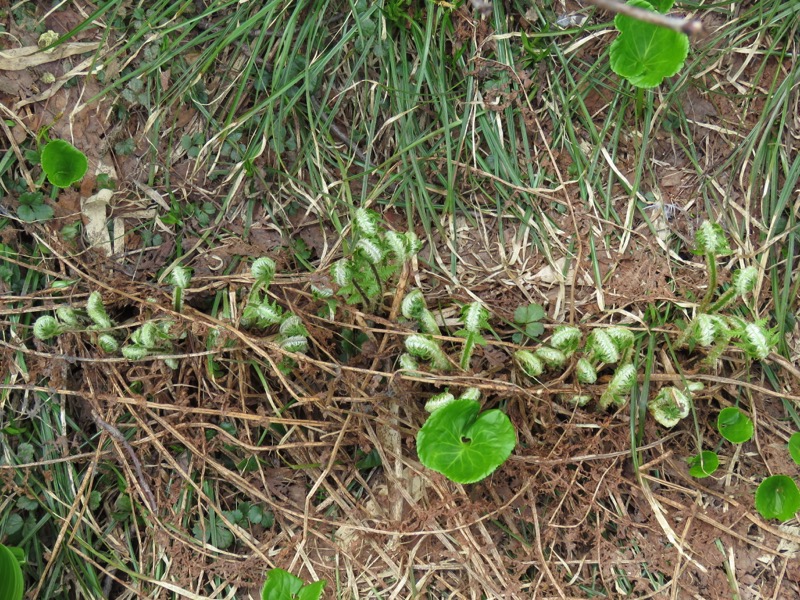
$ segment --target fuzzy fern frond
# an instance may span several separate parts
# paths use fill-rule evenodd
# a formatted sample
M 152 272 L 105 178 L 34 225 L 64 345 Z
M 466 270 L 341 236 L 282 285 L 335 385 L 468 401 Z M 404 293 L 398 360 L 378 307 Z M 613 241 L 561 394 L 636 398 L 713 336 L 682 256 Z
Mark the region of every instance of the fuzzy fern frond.
M 309 334 L 307 330 L 299 316 L 292 314 L 286 316 L 281 323 L 279 330 L 280 334 L 286 337 L 301 336 L 305 337 Z
M 254 261 L 251 267 L 251 273 L 256 282 L 258 282 L 261 286 L 266 287 L 271 283 L 276 272 L 276 264 L 270 257 L 260 257 Z
M 629 328 L 621 326 L 614 326 L 606 329 L 605 332 L 611 339 L 620 354 L 621 355 L 633 347 L 635 340 L 634 333 Z
M 576 362 L 576 374 L 577 378 L 580 383 L 589 385 L 594 384 L 597 380 L 598 375 L 596 370 L 589 360 L 583 357 Z
M 116 338 L 111 335 L 107 333 L 103 333 L 98 336 L 97 344 L 105 353 L 110 354 L 114 354 L 119 351 L 119 343 Z
M 367 260 L 374 265 L 380 264 L 384 256 L 384 252 L 379 243 L 372 239 L 368 238 L 362 238 L 356 243 L 356 248 L 361 251 Z
M 685 418 L 689 415 L 691 406 L 691 397 L 685 392 L 673 386 L 669 386 L 661 389 L 654 399 L 648 403 L 648 410 L 656 421 L 665 427 L 670 428 L 675 426 L 681 419 Z
M 53 316 L 45 315 L 38 318 L 35 322 L 33 328 L 33 332 L 35 337 L 40 340 L 45 341 L 57 336 L 64 331 L 58 321 Z
M 476 387 L 470 387 L 463 391 L 458 399 L 466 400 L 479 401 L 481 394 L 480 389 Z
M 720 225 L 706 220 L 699 227 L 695 235 L 695 253 L 717 257 L 728 255 L 732 253 L 726 234 Z
M 362 235 L 369 237 L 376 237 L 378 234 L 380 217 L 379 214 L 374 211 L 363 208 L 358 208 L 355 213 L 355 218 L 354 220 L 356 228 Z
M 418 289 L 413 289 L 405 296 L 401 304 L 401 314 L 407 319 L 418 319 L 422 311 L 426 310 L 426 303 L 422 291 Z
M 576 327 L 567 325 L 561 325 L 556 327 L 549 341 L 550 345 L 559 350 L 569 357 L 577 350 L 580 344 L 582 335 L 580 329 Z
M 436 410 L 445 406 L 455 401 L 455 397 L 450 392 L 443 392 L 433 396 L 426 402 L 424 407 L 426 412 L 432 413 Z
M 543 361 L 532 352 L 528 350 L 519 350 L 515 352 L 514 356 L 521 369 L 528 377 L 535 378 L 540 376 L 544 371 L 545 366 Z
M 192 269 L 179 265 L 174 267 L 169 276 L 169 280 L 172 285 L 178 288 L 187 288 L 190 282 L 192 274 Z
M 331 276 L 334 282 L 340 287 L 345 287 L 351 282 L 352 278 L 350 263 L 348 260 L 343 258 L 336 262 L 331 267 Z
M 430 361 L 432 366 L 437 369 L 445 370 L 449 369 L 450 364 L 438 343 L 432 339 L 422 335 L 415 334 L 407 337 L 405 341 L 406 350 L 412 355 L 419 358 Z
M 567 358 L 563 352 L 555 348 L 547 346 L 541 346 L 535 350 L 534 354 L 549 367 L 554 368 L 561 368 L 566 364 Z
M 136 345 L 127 345 L 122 347 L 122 354 L 126 359 L 133 360 L 140 360 L 148 356 L 152 351 L 148 348 Z
M 72 329 L 80 327 L 80 324 L 78 316 L 75 310 L 71 307 L 62 305 L 56 308 L 56 315 L 61 324 Z
M 636 370 L 633 364 L 629 363 L 619 366 L 608 385 L 608 391 L 616 395 L 623 395 L 629 393 L 636 381 Z
M 283 339 L 280 343 L 280 347 L 287 352 L 298 353 L 306 353 L 309 347 L 307 337 L 300 335 L 296 335 Z
M 592 353 L 593 358 L 598 361 L 607 364 L 614 364 L 618 362 L 620 358 L 620 354 L 615 343 L 605 330 L 596 327 L 590 334 L 587 340 L 587 347 Z
M 766 328 L 764 320 L 754 323 L 748 323 L 740 334 L 740 342 L 736 344 L 744 350 L 745 354 L 751 359 L 764 360 L 769 354 L 775 346 L 777 342 L 777 332 Z
M 479 302 L 473 302 L 464 306 L 462 310 L 461 321 L 464 325 L 467 331 L 475 333 L 479 333 L 484 328 L 488 328 L 489 311 Z
M 112 322 L 105 309 L 100 293 L 94 290 L 90 295 L 87 301 L 87 313 L 98 328 L 104 329 L 108 329 L 113 326 Z
M 400 369 L 408 371 L 419 371 L 419 365 L 413 356 L 407 353 L 400 354 L 399 361 Z
M 753 291 L 756 285 L 758 278 L 758 269 L 754 266 L 749 266 L 740 270 L 739 270 L 734 273 L 732 285 L 734 286 L 738 295 L 743 296 Z

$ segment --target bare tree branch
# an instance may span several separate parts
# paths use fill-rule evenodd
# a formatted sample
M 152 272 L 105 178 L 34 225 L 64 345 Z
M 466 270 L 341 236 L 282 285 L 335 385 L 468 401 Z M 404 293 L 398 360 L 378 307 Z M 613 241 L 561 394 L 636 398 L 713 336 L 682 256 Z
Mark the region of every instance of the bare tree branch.
M 681 33 L 691 36 L 697 36 L 703 32 L 703 27 L 702 22 L 696 19 L 684 19 L 668 16 L 657 12 L 626 4 L 617 0 L 587 0 L 588 2 L 608 11 L 621 14 L 649 23 L 674 30 Z

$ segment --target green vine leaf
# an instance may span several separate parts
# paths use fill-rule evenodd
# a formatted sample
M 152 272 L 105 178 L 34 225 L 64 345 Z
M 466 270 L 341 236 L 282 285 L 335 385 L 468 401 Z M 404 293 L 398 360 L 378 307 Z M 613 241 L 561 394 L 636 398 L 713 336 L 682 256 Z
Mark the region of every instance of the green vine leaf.
M 796 432 L 790 437 L 788 445 L 789 451 L 793 461 L 800 466 L 800 432 Z
M 426 467 L 443 474 L 454 482 L 464 484 L 476 482 L 488 476 L 508 458 L 516 445 L 516 433 L 507 415 L 496 409 L 485 411 L 479 415 L 480 403 L 467 399 L 458 399 L 434 411 L 417 434 L 417 449 L 420 460 Z
M 676 74 L 683 66 L 689 50 L 689 38 L 684 34 L 619 14 L 615 18 L 615 26 L 621 33 L 610 46 L 610 64 L 615 73 L 627 79 L 633 85 L 642 88 L 651 88 L 660 85 L 665 78 Z M 629 5 L 651 10 L 654 6 L 644 0 L 629 0 Z M 659 1 L 659 5 L 666 4 Z

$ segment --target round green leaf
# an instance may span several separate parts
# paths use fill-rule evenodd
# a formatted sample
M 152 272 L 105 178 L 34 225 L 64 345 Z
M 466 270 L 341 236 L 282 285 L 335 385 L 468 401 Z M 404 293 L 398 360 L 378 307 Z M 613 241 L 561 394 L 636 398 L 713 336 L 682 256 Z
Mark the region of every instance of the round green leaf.
M 719 465 L 719 460 L 717 454 L 711 451 L 704 451 L 699 454 L 688 459 L 690 475 L 696 478 L 704 478 L 709 476 L 715 472 Z
M 0 597 L 4 600 L 22 600 L 24 592 L 24 584 L 22 571 L 19 562 L 12 551 L 4 545 L 0 544 Z
M 800 509 L 800 491 L 792 478 L 785 475 L 776 475 L 766 478 L 757 489 L 755 497 L 755 506 L 759 513 L 766 519 L 774 518 L 784 521 L 791 519 Z
M 610 46 L 610 67 L 619 75 L 628 79 L 632 85 L 643 88 L 651 88 L 660 85 L 664 78 L 676 74 L 682 67 L 688 54 L 689 40 L 685 34 L 620 14 L 615 17 L 615 25 L 620 34 Z M 653 6 L 644 0 L 629 0 L 629 5 L 652 10 Z
M 754 428 L 752 420 L 741 410 L 735 407 L 730 407 L 722 410 L 718 416 L 717 427 L 721 435 L 727 440 L 733 443 L 743 443 L 751 439 L 754 433 Z
M 88 163 L 86 155 L 64 140 L 56 140 L 49 142 L 41 152 L 41 165 L 51 184 L 57 187 L 65 188 L 82 179 L 88 168 Z
M 790 437 L 788 445 L 790 454 L 793 460 L 796 464 L 800 465 L 800 432 L 796 432 Z
M 420 460 L 426 467 L 443 474 L 456 483 L 474 483 L 488 476 L 509 457 L 516 444 L 516 433 L 507 415 L 496 409 L 487 411 L 479 415 L 480 406 L 478 401 L 459 399 L 433 412 L 417 435 L 417 449 Z

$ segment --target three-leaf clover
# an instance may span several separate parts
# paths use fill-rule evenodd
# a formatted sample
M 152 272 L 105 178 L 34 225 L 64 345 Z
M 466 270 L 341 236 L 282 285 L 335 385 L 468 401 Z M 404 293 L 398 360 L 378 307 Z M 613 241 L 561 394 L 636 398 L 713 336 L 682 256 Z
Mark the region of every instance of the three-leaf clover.
M 525 306 L 521 306 L 516 309 L 514 313 L 514 322 L 524 330 L 524 334 L 530 338 L 535 338 L 541 335 L 544 331 L 544 326 L 540 321 L 544 318 L 545 312 L 542 306 L 535 303 Z M 515 343 L 521 343 L 523 340 L 523 334 L 519 332 L 513 335 L 512 338 Z
M 642 88 L 651 88 L 660 85 L 664 78 L 676 74 L 682 67 L 688 54 L 689 40 L 685 34 L 636 19 L 619 13 L 615 18 L 615 25 L 620 34 L 610 46 L 610 64 L 615 73 L 627 79 L 633 85 Z M 650 10 L 654 10 L 654 3 L 662 13 L 672 6 L 672 0 L 664 0 L 651 3 L 644 0 L 629 0 L 629 5 Z
M 262 600 L 320 600 L 326 581 L 318 581 L 307 585 L 303 585 L 303 580 L 281 569 L 273 569 L 267 572 L 267 576 L 261 594 Z
M 476 482 L 488 476 L 509 457 L 516 444 L 516 433 L 507 415 L 496 408 L 479 414 L 481 405 L 476 401 L 462 398 L 454 401 L 434 411 L 417 434 L 417 450 L 420 460 L 426 467 L 443 474 L 454 482 L 464 484 Z
M 52 218 L 54 214 L 52 207 L 43 202 L 44 196 L 40 191 L 28 192 L 22 193 L 19 197 L 19 206 L 17 210 L 17 214 L 22 221 L 28 222 L 43 221 Z

